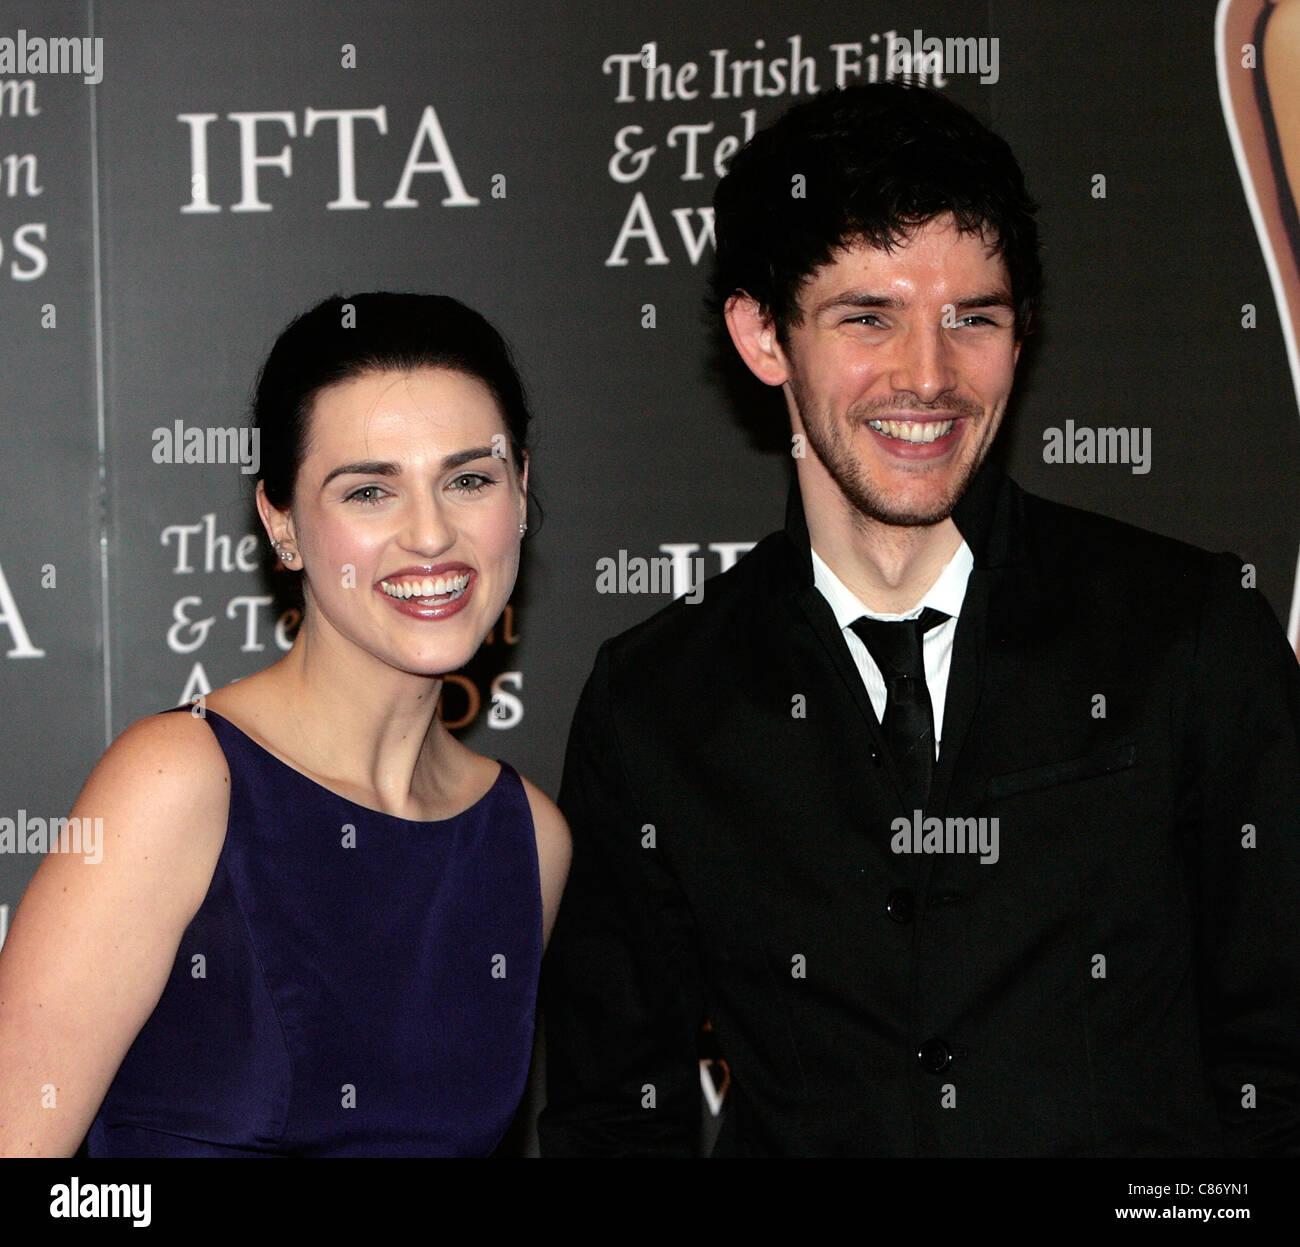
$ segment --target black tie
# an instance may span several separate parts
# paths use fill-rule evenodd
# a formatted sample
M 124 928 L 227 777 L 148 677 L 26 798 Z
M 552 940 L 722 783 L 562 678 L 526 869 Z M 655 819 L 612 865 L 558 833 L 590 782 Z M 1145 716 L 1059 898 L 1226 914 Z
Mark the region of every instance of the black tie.
M 925 677 L 923 654 L 923 635 L 950 617 L 943 612 L 926 607 L 918 619 L 898 621 L 875 620 L 864 616 L 850 625 L 867 647 L 884 677 L 887 694 L 882 730 L 902 782 L 909 809 L 923 807 L 929 795 L 935 759 L 935 736 L 932 706 Z

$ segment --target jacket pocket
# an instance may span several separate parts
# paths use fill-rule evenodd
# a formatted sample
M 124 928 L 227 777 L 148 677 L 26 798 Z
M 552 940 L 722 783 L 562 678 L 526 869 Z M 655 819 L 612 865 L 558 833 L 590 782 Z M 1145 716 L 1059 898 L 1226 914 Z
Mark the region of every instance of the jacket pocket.
M 1137 758 L 1137 746 L 1133 742 L 1103 749 L 1083 756 L 1047 765 L 991 777 L 987 782 L 986 794 L 990 800 L 1030 791 L 1052 787 L 1064 783 L 1111 774 L 1134 766 Z

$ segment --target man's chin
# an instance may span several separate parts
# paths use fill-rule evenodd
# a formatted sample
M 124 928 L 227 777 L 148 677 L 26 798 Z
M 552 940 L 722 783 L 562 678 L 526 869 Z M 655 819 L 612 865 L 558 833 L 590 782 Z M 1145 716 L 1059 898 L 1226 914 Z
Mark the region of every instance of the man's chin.
M 912 528 L 929 527 L 941 523 L 949 518 L 960 495 L 955 493 L 950 496 L 928 499 L 888 498 L 875 498 L 864 495 L 852 496 L 846 494 L 846 500 L 856 514 L 862 519 L 895 527 L 908 527 Z

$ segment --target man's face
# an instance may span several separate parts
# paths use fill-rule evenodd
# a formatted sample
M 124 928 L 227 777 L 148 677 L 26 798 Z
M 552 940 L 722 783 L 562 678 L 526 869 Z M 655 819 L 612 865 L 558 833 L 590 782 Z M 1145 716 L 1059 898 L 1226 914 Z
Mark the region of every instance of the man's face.
M 928 221 L 891 252 L 856 243 L 814 274 L 799 294 L 800 323 L 790 327 L 783 348 L 786 394 L 795 432 L 805 432 L 811 453 L 800 466 L 805 492 L 831 496 L 830 484 L 859 516 L 891 525 L 931 525 L 946 519 L 986 456 L 1003 417 L 1019 353 L 1007 266 L 979 234 L 960 234 L 948 215 Z

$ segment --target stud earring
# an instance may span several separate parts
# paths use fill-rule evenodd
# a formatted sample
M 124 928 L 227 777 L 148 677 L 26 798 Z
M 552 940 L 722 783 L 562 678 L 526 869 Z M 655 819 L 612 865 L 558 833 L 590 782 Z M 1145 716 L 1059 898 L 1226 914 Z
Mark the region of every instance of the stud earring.
M 281 544 L 275 543 L 273 548 L 277 556 L 283 563 L 287 565 L 293 562 L 296 557 L 296 552 Z
M 521 521 L 518 530 L 521 539 L 526 533 L 528 527 L 526 521 Z

